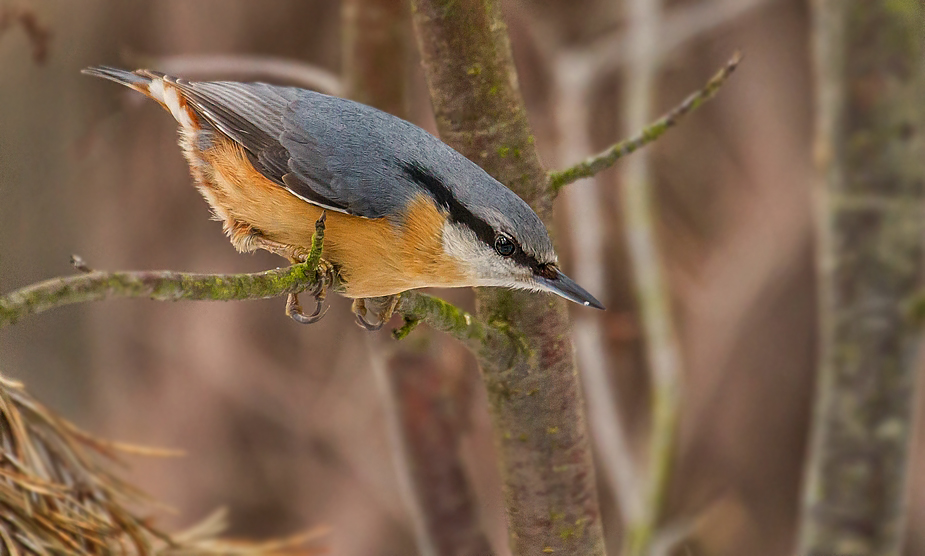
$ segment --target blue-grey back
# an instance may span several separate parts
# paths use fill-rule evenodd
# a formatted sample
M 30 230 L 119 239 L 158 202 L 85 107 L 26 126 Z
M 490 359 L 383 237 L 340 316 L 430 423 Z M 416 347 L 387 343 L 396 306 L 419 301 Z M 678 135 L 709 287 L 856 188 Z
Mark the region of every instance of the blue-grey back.
M 527 204 L 474 163 L 420 127 L 371 107 L 348 100 L 300 89 L 256 83 L 217 82 L 186 82 L 179 79 L 178 84 L 211 124 L 241 145 L 261 172 L 306 200 L 332 209 L 370 218 L 396 218 L 417 194 L 433 194 L 439 203 L 441 186 L 457 202 L 498 231 L 505 231 L 542 258 L 555 258 L 550 240 L 543 224 Z

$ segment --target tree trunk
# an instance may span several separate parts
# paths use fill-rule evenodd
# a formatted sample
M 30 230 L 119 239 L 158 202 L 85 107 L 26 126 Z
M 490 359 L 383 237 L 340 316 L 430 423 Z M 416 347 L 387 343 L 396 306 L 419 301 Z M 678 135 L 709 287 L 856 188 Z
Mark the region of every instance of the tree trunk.
M 900 555 L 904 530 L 906 490 L 917 366 L 916 347 L 921 334 L 904 312 L 904 301 L 922 285 L 925 232 L 925 167 L 923 163 L 923 25 L 923 9 L 920 0 L 869 2 L 865 0 L 821 0 L 816 3 L 817 132 L 817 158 L 824 178 L 819 192 L 821 321 L 822 345 L 814 421 L 797 554 L 801 556 L 832 554 Z
M 580 556 L 605 554 L 592 462 L 565 302 L 554 297 L 494 288 L 477 290 L 478 314 L 487 321 L 509 325 L 514 334 L 522 335 L 527 353 L 509 364 L 495 356 L 489 345 L 478 358 L 489 395 L 496 441 L 500 452 L 511 547 L 515 555 L 554 553 Z M 546 223 L 551 221 L 551 198 L 545 171 L 538 159 L 518 85 L 499 0 L 413 0 L 412 5 L 414 22 L 439 131 L 443 140 L 473 160 L 527 201 Z

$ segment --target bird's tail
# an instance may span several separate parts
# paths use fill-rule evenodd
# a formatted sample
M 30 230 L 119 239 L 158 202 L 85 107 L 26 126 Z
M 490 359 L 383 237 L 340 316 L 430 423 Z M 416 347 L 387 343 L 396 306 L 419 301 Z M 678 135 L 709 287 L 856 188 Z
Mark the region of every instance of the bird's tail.
M 140 70 L 133 72 L 105 66 L 94 66 L 82 70 L 81 73 L 88 75 L 104 78 L 129 87 L 150 97 L 159 102 L 163 103 L 163 95 L 161 91 L 157 91 L 157 86 L 152 91 L 152 85 L 156 80 L 160 81 L 160 75 L 144 70 Z
M 175 84 L 177 80 L 162 73 L 144 69 L 130 71 L 104 66 L 94 66 L 82 70 L 83 74 L 104 78 L 126 86 L 145 95 L 159 103 L 163 108 L 171 113 L 179 123 L 185 127 L 196 126 L 198 119 L 188 105 L 181 90 Z

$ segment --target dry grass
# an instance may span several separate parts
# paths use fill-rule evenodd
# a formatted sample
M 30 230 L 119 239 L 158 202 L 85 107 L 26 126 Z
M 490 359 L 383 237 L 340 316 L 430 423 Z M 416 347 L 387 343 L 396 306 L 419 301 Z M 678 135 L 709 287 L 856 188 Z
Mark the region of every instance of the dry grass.
M 325 534 L 319 529 L 284 540 L 261 544 L 220 540 L 215 537 L 224 529 L 224 512 L 218 512 L 191 530 L 175 535 L 168 535 L 154 527 L 150 520 L 139 516 L 136 512 L 154 509 L 155 502 L 111 471 L 121 451 L 155 456 L 174 455 L 168 452 L 131 447 L 100 440 L 82 431 L 31 397 L 19 383 L 0 376 L 0 544 L 4 549 L 0 553 L 14 555 L 182 555 L 254 555 L 319 554 L 323 550 L 305 546 Z

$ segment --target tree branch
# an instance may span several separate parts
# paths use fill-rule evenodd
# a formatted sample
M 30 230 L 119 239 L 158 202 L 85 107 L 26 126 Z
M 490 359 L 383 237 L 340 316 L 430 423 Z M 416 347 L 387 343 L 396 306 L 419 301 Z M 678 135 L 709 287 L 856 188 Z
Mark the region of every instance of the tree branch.
M 55 278 L 24 287 L 0 298 L 0 328 L 14 323 L 25 316 L 72 304 L 95 301 L 111 298 L 134 298 L 143 297 L 159 301 L 200 300 L 223 301 L 270 298 L 303 291 L 315 285 L 316 280 L 306 263 L 299 263 L 291 267 L 250 274 L 200 274 L 169 271 L 129 271 L 109 272 L 95 271 L 85 274 Z
M 743 56 L 737 51 L 722 69 L 713 76 L 703 88 L 687 97 L 682 103 L 642 130 L 640 134 L 612 145 L 603 151 L 569 168 L 549 173 L 549 186 L 552 193 L 557 193 L 562 187 L 584 178 L 591 177 L 612 166 L 620 159 L 653 142 L 674 126 L 685 116 L 698 108 L 704 103 L 714 97 L 739 64 Z
M 265 299 L 306 291 L 319 283 L 315 272 L 320 260 L 313 248 L 307 260 L 289 267 L 255 273 L 231 274 L 204 274 L 169 271 L 120 271 L 114 272 L 92 271 L 78 275 L 55 278 L 30 285 L 0 297 L 0 328 L 14 324 L 23 317 L 63 306 L 112 298 L 146 298 L 158 301 L 198 300 L 207 301 L 231 301 Z M 402 294 L 397 311 L 409 322 L 426 322 L 436 329 L 449 334 L 463 343 L 477 355 L 490 348 L 494 353 L 503 355 L 498 362 L 503 365 L 511 361 L 521 351 L 517 340 L 508 330 L 483 323 L 470 314 L 441 299 L 422 293 L 410 291 Z M 76 257 L 75 266 L 86 268 Z
M 198 300 L 205 301 L 229 301 L 267 299 L 305 291 L 315 286 L 318 280 L 309 261 L 283 268 L 255 273 L 231 274 L 202 274 L 171 271 L 122 271 L 112 272 L 94 271 L 84 274 L 55 278 L 30 285 L 0 297 L 0 328 L 14 324 L 23 317 L 68 305 L 114 298 L 146 298 L 158 301 Z M 507 353 L 508 361 L 518 353 L 517 342 L 504 330 L 481 322 L 470 314 L 441 299 L 422 293 L 410 291 L 402 294 L 398 310 L 408 320 L 427 323 L 436 329 L 449 334 L 462 342 L 478 354 L 488 344 Z
M 501 369 L 508 368 L 516 358 L 524 352 L 523 340 L 512 330 L 498 325 L 485 323 L 476 317 L 444 300 L 433 296 L 415 291 L 410 291 L 402 293 L 397 311 L 405 317 L 406 322 L 425 322 L 435 329 L 448 334 L 466 345 L 481 361 L 489 352 L 494 359 L 494 365 Z
M 491 324 L 504 323 L 505 328 L 517 332 L 525 355 L 505 366 L 506 355 L 488 346 L 478 358 L 488 396 L 503 482 L 511 551 L 516 556 L 553 553 L 580 556 L 601 556 L 605 553 L 595 477 L 571 335 L 571 329 L 564 301 L 552 297 L 498 288 L 476 288 L 477 313 Z M 547 223 L 551 219 L 552 201 L 545 171 L 539 160 L 519 88 L 500 0 L 413 0 L 411 11 L 440 138 L 520 195 Z
M 850 0 L 813 3 L 816 86 L 817 220 L 818 240 L 819 356 L 811 430 L 795 554 L 863 554 L 897 556 L 904 552 L 910 478 L 917 475 L 920 468 L 910 466 L 916 432 L 916 385 L 920 380 L 921 329 L 903 313 L 903 303 L 925 283 L 925 221 L 922 214 L 925 173 L 920 140 L 925 129 L 925 114 L 920 107 L 925 79 L 925 41 L 922 34 L 925 12 L 919 0 L 904 0 L 887 4 Z

